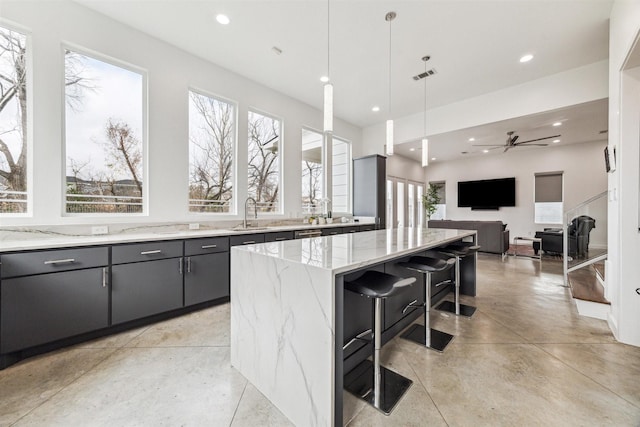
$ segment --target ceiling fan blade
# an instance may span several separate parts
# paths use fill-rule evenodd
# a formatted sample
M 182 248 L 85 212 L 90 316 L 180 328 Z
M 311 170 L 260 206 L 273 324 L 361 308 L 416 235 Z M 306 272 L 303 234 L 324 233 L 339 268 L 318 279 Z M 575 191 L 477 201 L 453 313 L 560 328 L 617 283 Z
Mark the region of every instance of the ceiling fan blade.
M 511 147 L 512 149 L 512 146 L 506 146 L 503 152 L 503 153 L 507 152 Z
M 481 146 L 494 147 L 504 147 L 504 144 L 493 144 L 483 145 L 475 144 L 471 146 L 475 146 L 479 147 Z
M 560 137 L 562 135 L 554 135 L 552 136 L 551 136 L 540 138 L 530 140 L 526 141 L 522 141 L 518 144 L 521 144 L 531 142 L 539 141 L 548 139 Z
M 511 139 L 509 145 L 514 145 L 517 140 L 518 140 L 519 136 L 520 135 L 514 135 Z
M 550 144 L 533 144 L 517 143 L 519 144 L 515 144 L 515 146 L 522 146 L 520 145 L 525 146 L 547 146 Z M 526 145 L 523 145 L 524 144 Z

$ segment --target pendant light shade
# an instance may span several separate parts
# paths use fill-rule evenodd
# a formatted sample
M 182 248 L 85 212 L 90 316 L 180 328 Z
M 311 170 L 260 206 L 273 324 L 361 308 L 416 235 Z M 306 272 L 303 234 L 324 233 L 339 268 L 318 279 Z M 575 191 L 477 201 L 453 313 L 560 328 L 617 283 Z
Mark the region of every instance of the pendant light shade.
M 393 120 L 390 118 L 391 114 L 391 47 L 391 23 L 397 16 L 395 12 L 389 12 L 385 15 L 385 19 L 389 24 L 389 40 L 388 63 L 388 114 L 389 118 L 386 123 L 386 153 L 389 157 L 394 154 L 394 129 Z
M 394 153 L 394 140 L 393 142 L 394 134 L 394 125 L 393 120 L 387 120 L 386 123 L 386 154 L 391 157 Z
M 426 82 L 428 74 L 427 73 L 427 62 L 430 58 L 429 54 L 421 58 L 425 65 L 424 90 L 424 120 L 423 124 L 424 126 L 423 130 L 422 147 L 422 167 L 428 166 L 429 156 L 429 151 L 427 135 L 427 84 Z
M 323 106 L 324 110 L 323 121 L 323 128 L 325 133 L 333 133 L 333 86 L 330 79 L 330 0 L 327 0 L 327 81 L 324 86 L 324 102 Z
M 428 144 L 428 139 L 423 137 L 422 142 L 422 167 L 424 167 L 428 166 L 429 155 Z
M 333 85 L 330 83 L 326 83 L 324 86 L 324 132 L 333 132 Z

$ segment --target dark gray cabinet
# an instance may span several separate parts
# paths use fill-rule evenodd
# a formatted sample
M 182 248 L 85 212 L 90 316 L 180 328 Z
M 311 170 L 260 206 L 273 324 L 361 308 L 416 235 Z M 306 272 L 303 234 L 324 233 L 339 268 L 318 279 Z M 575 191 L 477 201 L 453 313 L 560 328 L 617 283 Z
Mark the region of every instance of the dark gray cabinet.
M 375 217 L 376 227 L 383 230 L 386 226 L 386 157 L 378 155 L 371 155 L 353 160 L 353 216 Z
M 342 233 L 355 233 L 359 231 L 359 226 L 348 226 L 342 228 Z
M 385 264 L 385 272 L 394 275 L 401 277 L 415 277 L 416 281 L 409 289 L 391 298 L 385 299 L 384 304 L 384 330 L 389 329 L 402 320 L 407 316 L 411 315 L 415 311 L 422 312 L 423 308 L 419 307 L 415 309 L 411 308 L 412 305 L 419 305 L 424 303 L 424 274 L 396 265 L 399 262 L 408 261 L 410 257 L 399 259 Z
M 185 306 L 192 305 L 229 296 L 229 239 L 225 237 L 216 238 L 196 239 L 185 241 L 184 291 L 184 298 Z
M 343 231 L 342 227 L 326 227 L 328 228 L 324 228 L 320 231 L 322 232 L 322 236 L 328 236 L 341 234 L 344 232 Z
M 109 316 L 108 247 L 29 252 L 2 255 L 2 280 L 0 288 L 0 354 L 14 352 L 64 338 L 107 327 Z M 101 265 L 104 267 L 82 268 L 89 265 Z M 46 273 L 52 269 L 58 269 L 56 273 Z
M 283 232 L 277 232 L 267 233 L 264 235 L 265 239 L 264 241 L 267 242 L 281 241 L 288 240 L 293 240 L 294 238 L 294 232 L 292 231 L 285 231 Z
M 168 242 L 154 242 L 112 246 L 112 262 L 117 265 L 112 265 L 112 324 L 117 324 L 172 310 L 183 306 L 183 241 L 170 241 Z
M 243 234 L 241 235 L 237 235 L 229 237 L 230 246 L 245 245 L 250 244 L 261 243 L 265 242 L 265 234 Z

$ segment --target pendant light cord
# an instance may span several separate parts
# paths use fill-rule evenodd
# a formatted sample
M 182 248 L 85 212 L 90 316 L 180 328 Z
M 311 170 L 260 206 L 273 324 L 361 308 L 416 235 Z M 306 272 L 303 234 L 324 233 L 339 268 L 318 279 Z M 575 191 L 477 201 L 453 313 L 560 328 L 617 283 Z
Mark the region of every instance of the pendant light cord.
M 329 83 L 331 83 L 330 72 L 330 0 L 327 0 L 327 76 L 329 79 Z
M 393 19 L 392 17 L 390 20 L 389 18 L 389 44 L 388 67 L 388 104 L 389 102 L 388 109 L 388 116 L 390 120 L 391 118 L 391 54 L 392 38 L 391 23 Z
M 424 60 L 425 68 L 424 89 L 424 123 L 423 134 L 426 139 L 426 128 L 427 116 L 427 79 L 426 75 L 427 73 L 427 60 Z

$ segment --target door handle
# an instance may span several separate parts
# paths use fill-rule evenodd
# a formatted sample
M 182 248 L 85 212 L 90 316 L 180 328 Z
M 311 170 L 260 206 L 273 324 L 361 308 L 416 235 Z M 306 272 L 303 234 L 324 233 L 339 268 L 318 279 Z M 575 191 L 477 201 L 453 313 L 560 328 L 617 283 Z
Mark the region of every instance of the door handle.
M 50 260 L 44 261 L 44 264 L 47 265 L 52 265 L 66 263 L 71 263 L 75 262 L 75 259 L 71 258 L 68 259 L 52 260 Z
M 202 244 L 201 249 L 205 249 L 216 248 L 217 246 L 216 244 L 213 244 L 209 245 L 203 245 Z
M 179 274 L 183 275 L 183 258 L 179 258 Z
M 104 267 L 102 270 L 102 286 L 104 289 L 107 285 L 107 267 Z
M 191 273 L 191 257 L 187 257 L 187 273 Z

